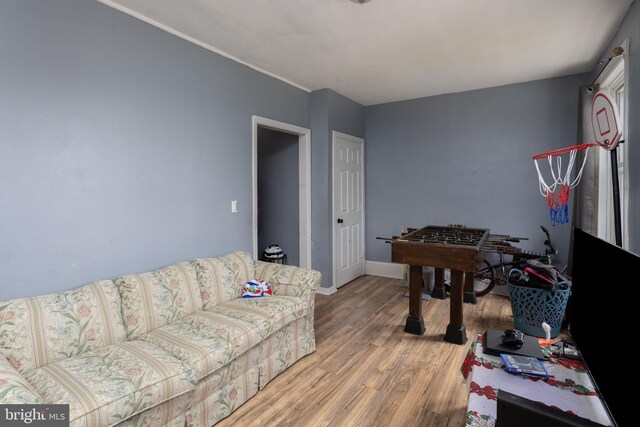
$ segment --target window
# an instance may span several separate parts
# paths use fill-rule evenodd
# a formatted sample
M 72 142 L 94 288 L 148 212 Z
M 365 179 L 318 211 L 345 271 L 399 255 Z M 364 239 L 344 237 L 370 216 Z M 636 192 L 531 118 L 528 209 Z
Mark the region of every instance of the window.
M 615 244 L 615 234 L 611 164 L 611 153 L 603 149 L 597 149 L 598 165 L 596 196 L 597 204 L 597 236 Z M 621 141 L 625 141 L 625 136 L 627 104 L 627 98 L 625 90 L 625 63 L 624 56 L 620 56 L 611 61 L 598 80 L 600 91 L 606 92 L 614 102 L 618 108 L 621 130 Z M 622 234 L 622 246 L 628 249 L 628 195 L 629 191 L 628 178 L 627 152 L 626 143 L 619 143 L 617 147 L 618 167 L 618 174 L 620 193 L 620 202 Z M 624 43 L 623 47 L 627 52 L 628 42 Z

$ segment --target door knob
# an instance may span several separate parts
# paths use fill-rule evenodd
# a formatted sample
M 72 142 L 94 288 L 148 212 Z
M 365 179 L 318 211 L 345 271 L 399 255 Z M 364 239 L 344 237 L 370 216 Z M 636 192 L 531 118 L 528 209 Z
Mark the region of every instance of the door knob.
M 339 218 L 337 219 L 337 223 L 342 224 L 344 222 L 343 219 Z

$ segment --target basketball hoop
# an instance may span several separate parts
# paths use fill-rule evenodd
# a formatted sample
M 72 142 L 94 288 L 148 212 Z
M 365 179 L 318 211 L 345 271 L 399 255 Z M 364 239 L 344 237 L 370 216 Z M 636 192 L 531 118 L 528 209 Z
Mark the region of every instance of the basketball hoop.
M 599 144 L 580 144 L 549 151 L 538 154 L 532 157 L 534 161 L 538 175 L 539 181 L 539 192 L 546 198 L 550 213 L 550 220 L 552 225 L 569 223 L 568 205 L 570 190 L 579 184 L 587 160 L 588 149 L 593 146 Z M 551 181 L 548 185 L 537 161 L 545 158 L 548 160 Z M 585 155 L 581 165 L 574 179 L 571 180 L 572 172 L 575 166 L 576 159 L 578 151 L 585 151 Z M 562 156 L 569 155 L 568 164 L 563 172 Z
M 539 191 L 546 198 L 550 213 L 551 225 L 564 224 L 569 223 L 568 205 L 570 190 L 579 184 L 587 160 L 589 148 L 596 145 L 612 152 L 612 157 L 616 154 L 615 149 L 619 142 L 621 134 L 619 114 L 616 106 L 607 94 L 599 91 L 595 96 L 592 102 L 591 120 L 595 143 L 575 145 L 544 152 L 533 156 L 539 180 Z M 546 181 L 537 161 L 545 158 L 548 162 L 551 178 L 550 185 Z M 578 151 L 585 151 L 584 160 L 572 181 L 571 177 L 575 164 Z M 569 155 L 568 164 L 563 172 L 562 157 Z M 615 193 L 615 183 L 614 179 L 614 195 Z

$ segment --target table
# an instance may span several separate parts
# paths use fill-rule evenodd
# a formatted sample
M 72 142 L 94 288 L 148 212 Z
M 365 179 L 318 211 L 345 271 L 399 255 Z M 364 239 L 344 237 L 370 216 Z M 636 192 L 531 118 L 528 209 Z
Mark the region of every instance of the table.
M 507 373 L 500 357 L 483 354 L 483 335 L 479 334 L 472 344 L 461 368 L 462 375 L 466 381 L 469 397 L 465 426 L 482 427 L 493 427 L 496 420 L 498 388 L 531 400 L 543 403 L 594 421 L 604 425 L 612 425 L 603 405 L 595 390 L 586 368 L 582 362 L 565 358 L 555 359 L 543 362 L 551 378 L 547 379 L 524 377 Z
M 404 331 L 421 336 L 425 330 L 422 312 L 422 266 L 435 267 L 437 275 L 442 273 L 443 269 L 451 269 L 450 314 L 450 321 L 447 327 L 444 339 L 449 342 L 462 345 L 467 342 L 466 330 L 463 321 L 463 306 L 465 285 L 472 285 L 473 277 L 477 268 L 478 257 L 483 245 L 489 234 L 489 229 L 482 229 L 462 227 L 425 226 L 401 237 L 395 237 L 391 240 L 392 252 L 392 261 L 409 265 L 409 311 Z M 436 277 L 436 283 L 440 278 Z

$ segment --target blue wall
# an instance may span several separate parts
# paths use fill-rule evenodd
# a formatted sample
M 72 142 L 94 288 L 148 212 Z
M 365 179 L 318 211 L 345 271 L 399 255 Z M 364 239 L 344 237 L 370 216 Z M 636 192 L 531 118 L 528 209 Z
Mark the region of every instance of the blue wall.
M 635 1 L 630 8 L 622 22 L 616 34 L 609 45 L 602 54 L 601 58 L 609 57 L 613 48 L 622 44 L 625 39 L 629 39 L 629 50 L 626 54 L 625 60 L 628 66 L 628 85 L 625 89 L 628 93 L 629 109 L 628 113 L 629 121 L 625 137 L 628 155 L 629 187 L 629 203 L 628 207 L 629 229 L 629 249 L 634 252 L 640 254 L 640 122 L 639 118 L 640 103 L 640 2 Z M 592 72 L 590 81 L 594 80 L 605 64 L 595 66 Z
M 538 178 L 531 156 L 547 150 L 576 144 L 579 86 L 587 81 L 586 74 L 378 105 L 366 108 L 366 244 L 367 260 L 390 261 L 390 246 L 374 237 L 398 235 L 404 226 L 443 225 L 452 223 L 488 228 L 494 233 L 532 238 L 523 247 L 542 251 L 543 234 L 538 227 L 544 224 L 549 230 L 560 251 L 559 264 L 566 263 L 571 225 L 550 227 L 546 200 L 538 193 Z
M 323 287 L 331 287 L 333 283 L 332 200 L 332 179 L 331 172 L 332 132 L 336 131 L 357 137 L 363 138 L 365 133 L 364 107 L 330 89 L 324 89 L 310 93 L 310 119 L 312 134 L 312 209 L 313 213 L 312 220 L 313 240 L 312 257 L 313 268 L 321 272 L 323 276 Z
M 366 138 L 366 259 L 389 262 L 389 247 L 374 238 L 398 233 L 402 226 L 455 223 L 490 227 L 492 231 L 532 237 L 531 248 L 539 248 L 542 240 L 537 226 L 549 223 L 545 202 L 537 191 L 537 179 L 530 154 L 575 143 L 578 86 L 591 80 L 582 75 L 442 96 L 364 107 L 328 89 L 307 93 L 199 47 L 96 2 L 77 0 L 4 0 L 0 6 L 0 299 L 36 295 L 75 287 L 104 278 L 148 270 L 199 256 L 214 256 L 236 250 L 251 251 L 251 116 L 257 115 L 312 129 L 312 266 L 323 273 L 323 286 L 332 286 L 331 193 L 331 131 Z M 633 119 L 640 102 L 640 85 L 635 84 L 640 68 L 640 55 L 635 46 L 640 24 L 640 6 L 633 4 L 611 46 L 631 36 L 629 140 L 640 134 L 640 122 Z M 631 249 L 640 250 L 640 168 L 631 168 Z M 569 226 L 551 229 L 560 249 L 566 254 Z M 230 200 L 238 200 L 239 214 L 230 213 Z M 631 158 L 639 161 L 640 148 L 630 146 Z
M 73 288 L 100 279 L 148 270 L 194 257 L 213 256 L 236 250 L 251 251 L 251 118 L 254 114 L 309 128 L 309 94 L 183 40 L 94 1 L 72 0 L 43 1 L 29 0 L 3 0 L 0 9 L 0 300 Z M 238 200 L 239 214 L 230 213 L 231 200 Z

